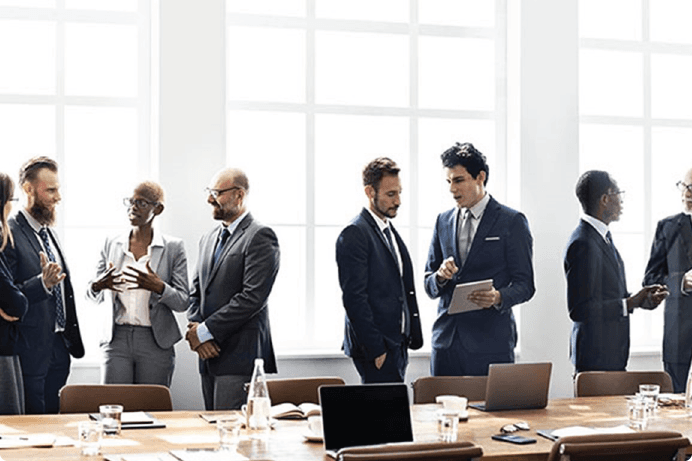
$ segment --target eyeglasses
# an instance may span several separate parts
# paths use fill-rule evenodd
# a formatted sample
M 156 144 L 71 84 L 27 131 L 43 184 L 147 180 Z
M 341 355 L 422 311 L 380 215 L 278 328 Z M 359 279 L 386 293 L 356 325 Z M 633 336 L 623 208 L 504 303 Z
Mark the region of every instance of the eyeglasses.
M 158 202 L 152 202 L 142 199 L 123 198 L 123 203 L 125 207 L 129 208 L 135 206 L 140 209 L 146 208 L 150 206 L 154 206 L 158 205 Z
M 12 198 L 7 201 L 11 202 L 18 202 L 19 200 L 19 198 Z
M 692 184 L 686 184 L 682 181 L 678 181 L 676 184 L 680 191 L 684 192 L 687 191 L 692 193 Z
M 517 422 L 512 424 L 508 424 L 504 426 L 500 429 L 501 433 L 505 433 L 506 434 L 515 432 L 519 430 L 527 431 L 530 430 L 529 424 L 525 422 L 521 421 L 522 422 Z
M 205 192 L 209 195 L 211 195 L 214 199 L 215 200 L 222 194 L 229 191 L 243 188 L 236 186 L 230 188 L 218 190 L 218 189 L 205 188 Z
M 618 196 L 621 201 L 624 200 L 625 195 L 625 191 L 619 190 L 617 191 L 608 193 L 605 195 L 612 196 Z

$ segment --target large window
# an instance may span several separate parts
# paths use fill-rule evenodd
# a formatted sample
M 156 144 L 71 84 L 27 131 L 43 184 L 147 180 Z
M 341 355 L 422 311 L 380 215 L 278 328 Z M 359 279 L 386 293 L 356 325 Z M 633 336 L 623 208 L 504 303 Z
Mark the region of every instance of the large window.
M 121 200 L 135 180 L 151 174 L 150 123 L 150 48 L 151 6 L 149 0 L 0 0 L 0 142 L 0 171 L 7 172 L 16 180 L 19 167 L 28 157 L 46 155 L 57 159 L 60 165 L 62 203 L 58 211 L 58 228 L 72 276 L 77 298 L 82 300 L 87 281 L 91 278 L 104 238 L 128 226 Z M 98 322 L 92 304 L 78 301 L 78 313 L 89 360 L 97 357 Z
M 692 31 L 686 20 L 692 13 L 692 3 L 682 0 L 579 0 L 580 53 L 579 93 L 580 115 L 580 167 L 582 171 L 593 168 L 604 169 L 612 173 L 626 194 L 621 221 L 613 224 L 614 239 L 625 261 L 629 290 L 636 291 L 641 285 L 657 221 L 664 217 L 681 211 L 680 196 L 675 184 L 692 165 L 689 154 L 692 141 Z M 637 312 L 632 319 L 632 345 L 634 350 L 658 350 L 661 344 L 663 315 L 661 307 L 653 312 Z
M 227 144 L 229 165 L 243 167 L 251 181 L 250 207 L 256 218 L 273 227 L 281 239 L 282 265 L 270 302 L 273 334 L 279 353 L 303 350 L 338 352 L 343 336 L 343 310 L 335 260 L 335 244 L 338 234 L 366 203 L 361 181 L 361 168 L 371 159 L 385 154 L 402 166 L 403 197 L 399 215 L 394 222 L 413 255 L 424 332 L 429 335 L 436 312 L 436 301 L 428 300 L 421 283 L 435 216 L 452 206 L 438 155 L 456 141 L 472 141 L 488 158 L 491 168 L 489 191 L 502 202 L 506 195 L 506 98 L 506 1 L 445 0 L 227 0 Z

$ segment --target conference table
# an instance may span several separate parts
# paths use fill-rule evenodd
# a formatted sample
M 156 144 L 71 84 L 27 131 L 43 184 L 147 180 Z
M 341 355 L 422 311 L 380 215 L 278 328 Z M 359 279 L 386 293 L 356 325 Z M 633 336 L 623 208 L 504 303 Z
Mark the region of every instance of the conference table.
M 42 448 L 0 449 L 0 460 L 69 460 L 73 459 L 150 460 L 168 461 L 174 459 L 169 454 L 170 450 L 211 449 L 217 446 L 218 435 L 214 424 L 208 422 L 199 415 L 214 413 L 195 411 L 174 411 L 170 412 L 151 412 L 153 416 L 167 426 L 159 429 L 125 429 L 118 438 L 106 440 L 102 448 L 102 457 L 80 457 L 80 448 L 69 443 L 77 438 L 77 424 L 88 419 L 87 414 L 5 416 L 0 418 L 0 436 L 45 433 L 56 435 L 59 447 Z M 551 400 L 546 409 L 486 412 L 470 409 L 468 421 L 459 422 L 458 439 L 471 441 L 483 448 L 483 460 L 545 460 L 553 442 L 537 434 L 536 430 L 550 430 L 573 426 L 608 428 L 627 425 L 627 402 L 624 396 L 588 397 Z M 278 420 L 266 441 L 248 439 L 242 430 L 238 452 L 249 459 L 264 460 L 328 460 L 322 444 L 308 441 L 304 436 L 307 432 L 307 422 L 303 420 Z M 648 430 L 673 430 L 681 432 L 692 440 L 692 417 L 688 416 L 684 408 L 672 407 L 661 407 L 650 421 Z M 412 405 L 412 417 L 415 441 L 423 442 L 437 440 L 436 411 L 441 407 L 436 404 Z M 537 443 L 529 445 L 518 445 L 492 440 L 491 435 L 499 433 L 502 426 L 524 420 L 530 427 L 530 431 L 520 431 L 521 435 L 537 439 Z

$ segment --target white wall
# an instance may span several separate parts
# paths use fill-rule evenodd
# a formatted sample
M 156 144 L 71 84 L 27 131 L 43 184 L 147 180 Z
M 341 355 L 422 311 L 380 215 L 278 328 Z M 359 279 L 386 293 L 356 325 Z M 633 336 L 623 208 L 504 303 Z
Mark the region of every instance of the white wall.
M 521 177 L 521 208 L 528 216 L 534 239 L 534 259 L 537 288 L 536 296 L 522 308 L 519 361 L 550 361 L 554 363 L 551 397 L 572 396 L 572 368 L 568 360 L 570 324 L 567 314 L 561 252 L 570 233 L 577 223 L 579 210 L 573 191 L 578 174 L 577 39 L 577 0 L 525 0 L 519 4 L 510 2 L 518 11 L 522 27 L 509 46 L 519 51 L 518 144 L 521 154 L 521 163 L 517 172 Z M 225 166 L 225 72 L 223 0 L 192 2 L 188 0 L 164 0 L 160 7 L 160 179 L 167 191 L 169 207 L 162 217 L 162 229 L 185 239 L 191 272 L 197 260 L 197 240 L 213 223 L 202 191 L 215 171 Z M 352 384 L 359 381 L 351 362 L 336 351 L 334 356 L 285 357 L 279 352 L 279 377 L 339 375 Z M 199 409 L 203 407 L 195 356 L 182 341 L 176 346 L 177 362 L 172 388 L 176 409 Z M 414 353 L 408 370 L 407 381 L 429 374 L 428 354 Z M 98 367 L 81 364 L 73 368 L 70 382 L 99 382 Z M 630 357 L 629 369 L 661 369 L 660 354 Z M 181 329 L 186 328 L 184 316 L 178 315 Z

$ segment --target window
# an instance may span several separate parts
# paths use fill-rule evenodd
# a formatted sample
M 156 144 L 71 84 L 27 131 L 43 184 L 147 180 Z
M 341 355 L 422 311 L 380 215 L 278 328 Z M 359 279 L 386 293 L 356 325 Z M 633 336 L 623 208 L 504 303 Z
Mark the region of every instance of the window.
M 361 168 L 371 159 L 384 155 L 393 158 L 402 168 L 403 197 L 400 212 L 394 223 L 406 242 L 413 257 L 424 333 L 430 334 L 438 303 L 426 297 L 421 283 L 436 214 L 453 206 L 443 177 L 439 155 L 456 141 L 472 141 L 487 157 L 493 171 L 488 190 L 502 202 L 506 195 L 506 1 L 482 2 L 455 0 L 227 0 L 227 164 L 245 169 L 251 182 L 250 206 L 256 218 L 274 228 L 280 238 L 282 265 L 270 301 L 273 338 L 280 353 L 304 350 L 338 351 L 343 337 L 343 310 L 335 260 L 335 245 L 338 234 L 366 203 L 361 181 Z
M 80 300 L 92 275 L 105 236 L 121 231 L 127 223 L 121 199 L 136 180 L 151 175 L 150 116 L 151 3 L 146 0 L 0 0 L 0 60 L 3 64 L 0 80 L 0 169 L 16 179 L 20 165 L 34 155 L 45 155 L 55 158 L 60 165 L 62 203 L 58 212 L 58 228 L 71 272 L 76 295 Z M 86 302 L 77 302 L 78 314 L 89 360 L 98 358 L 99 324 L 93 306 Z
M 580 167 L 582 171 L 597 168 L 611 172 L 621 188 L 627 192 L 621 221 L 613 224 L 614 238 L 625 261 L 629 290 L 636 291 L 641 285 L 657 221 L 681 210 L 678 191 L 674 185 L 690 167 L 689 149 L 692 144 L 692 92 L 689 83 L 692 73 L 692 33 L 683 20 L 692 13 L 692 5 L 682 0 L 581 0 L 579 4 L 580 54 L 579 94 L 580 114 Z M 632 318 L 632 349 L 637 350 L 658 350 L 662 339 L 663 309 L 650 312 L 638 311 Z

